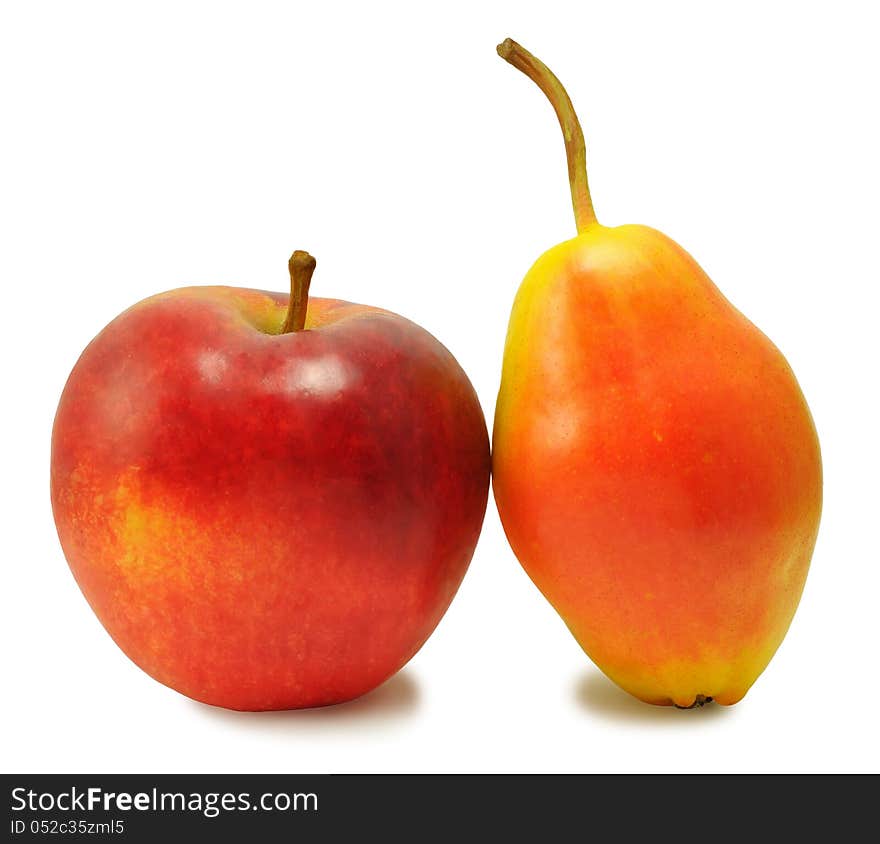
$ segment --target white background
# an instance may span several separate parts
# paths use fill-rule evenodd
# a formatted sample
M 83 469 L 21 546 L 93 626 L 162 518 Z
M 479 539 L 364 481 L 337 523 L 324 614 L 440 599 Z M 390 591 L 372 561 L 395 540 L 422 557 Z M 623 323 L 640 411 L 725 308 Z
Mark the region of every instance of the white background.
M 542 3 L 523 3 L 32 3 L 4 4 L 0 24 L 0 204 L 3 297 L 2 382 L 2 768 L 8 771 L 878 771 L 878 625 L 880 582 L 878 543 L 878 159 L 876 10 L 866 3 Z M 86 343 L 117 313 L 148 294 L 188 283 L 223 283 L 286 290 L 286 258 L 295 246 L 319 258 L 313 293 L 386 306 L 424 325 L 451 349 L 475 383 L 488 419 L 492 418 L 509 307 L 521 277 L 542 251 L 574 233 L 561 138 L 550 107 L 534 85 L 495 56 L 495 44 L 509 34 L 548 62 L 566 84 L 584 123 L 595 206 L 604 223 L 643 222 L 663 230 L 692 252 L 725 293 L 781 347 L 798 375 L 819 427 L 825 466 L 825 510 L 810 577 L 788 639 L 745 700 L 733 708 L 683 712 L 642 705 L 616 689 L 593 667 L 521 569 L 507 546 L 491 499 L 481 541 L 460 593 L 432 639 L 396 678 L 358 702 L 325 710 L 267 714 L 230 713 L 197 704 L 153 682 L 122 655 L 93 616 L 67 570 L 52 522 L 48 490 L 49 441 L 54 410 L 67 374 Z

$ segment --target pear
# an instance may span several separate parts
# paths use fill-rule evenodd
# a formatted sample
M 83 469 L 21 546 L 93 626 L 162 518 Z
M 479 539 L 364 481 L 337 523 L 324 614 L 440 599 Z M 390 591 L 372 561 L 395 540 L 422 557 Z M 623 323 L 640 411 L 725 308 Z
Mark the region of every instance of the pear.
M 611 680 L 644 702 L 688 708 L 713 700 L 726 706 L 740 701 L 768 664 L 789 628 L 803 589 L 818 531 L 822 497 L 822 468 L 817 433 L 800 387 L 780 350 L 726 299 L 694 259 L 668 236 L 642 225 L 604 226 L 596 221 L 587 180 L 583 134 L 570 100 L 560 82 L 543 63 L 509 38 L 498 47 L 499 55 L 534 81 L 551 101 L 564 134 L 577 234 L 543 254 L 525 276 L 514 301 L 507 337 L 493 435 L 494 492 L 503 527 L 516 557 L 591 659 Z

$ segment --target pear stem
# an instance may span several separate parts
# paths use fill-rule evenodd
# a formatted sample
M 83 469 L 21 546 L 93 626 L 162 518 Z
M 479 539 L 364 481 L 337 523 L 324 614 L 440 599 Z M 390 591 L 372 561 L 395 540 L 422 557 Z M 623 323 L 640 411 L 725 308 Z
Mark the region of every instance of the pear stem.
M 506 61 L 522 72 L 538 85 L 553 106 L 561 127 L 564 138 L 572 200 L 577 229 L 579 233 L 597 222 L 588 185 L 584 136 L 572 103 L 565 89 L 559 80 L 546 65 L 516 42 L 509 38 L 497 46 L 497 53 Z
M 281 329 L 281 334 L 300 331 L 304 328 L 308 302 L 308 293 L 311 279 L 316 267 L 316 260 L 307 252 L 300 250 L 295 250 L 290 258 L 288 263 L 291 286 L 291 292 L 286 317 Z

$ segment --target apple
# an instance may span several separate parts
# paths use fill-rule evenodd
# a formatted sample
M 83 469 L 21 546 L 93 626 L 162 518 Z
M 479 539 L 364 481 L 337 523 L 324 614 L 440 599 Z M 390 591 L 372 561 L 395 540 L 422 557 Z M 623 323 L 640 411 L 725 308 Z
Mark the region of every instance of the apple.
M 478 540 L 487 502 L 490 462 L 487 428 L 475 390 L 451 353 L 423 328 L 383 309 L 307 295 L 315 259 L 298 251 L 290 260 L 291 296 L 223 286 L 181 288 L 150 297 L 119 315 L 88 345 L 71 373 L 60 400 L 52 434 L 51 499 L 60 542 L 75 579 L 98 618 L 121 649 L 152 678 L 196 700 L 237 710 L 268 710 L 321 706 L 350 700 L 374 688 L 400 669 L 429 637 L 456 593 Z

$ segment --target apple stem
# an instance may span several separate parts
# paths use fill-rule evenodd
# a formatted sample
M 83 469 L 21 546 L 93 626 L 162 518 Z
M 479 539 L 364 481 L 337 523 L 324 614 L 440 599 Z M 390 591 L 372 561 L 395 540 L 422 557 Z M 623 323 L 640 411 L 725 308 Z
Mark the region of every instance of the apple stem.
M 584 136 L 572 103 L 565 89 L 559 80 L 546 65 L 516 42 L 509 38 L 497 46 L 497 51 L 500 56 L 535 82 L 547 97 L 554 109 L 560 124 L 564 137 L 573 207 L 577 229 L 579 233 L 597 222 L 590 194 L 587 176 Z
M 316 266 L 316 260 L 307 252 L 300 250 L 295 250 L 290 258 L 288 263 L 291 286 L 291 292 L 286 317 L 281 329 L 281 333 L 288 333 L 303 330 L 305 323 L 308 304 L 308 295 L 310 282 Z

